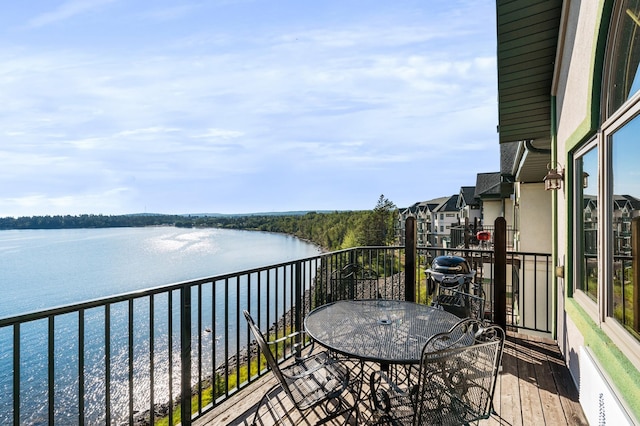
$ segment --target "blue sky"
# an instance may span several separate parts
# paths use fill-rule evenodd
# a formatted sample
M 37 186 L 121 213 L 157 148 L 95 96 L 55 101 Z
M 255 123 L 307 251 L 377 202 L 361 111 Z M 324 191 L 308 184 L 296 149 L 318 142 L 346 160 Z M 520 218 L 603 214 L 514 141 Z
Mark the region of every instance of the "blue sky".
M 435 0 L 356 0 L 290 1 L 282 0 L 156 1 L 102 0 L 5 2 L 0 23 L 0 217 L 51 214 L 199 213 L 204 212 L 237 213 L 301 210 L 356 210 L 373 208 L 381 193 L 401 208 L 418 201 L 457 193 L 461 186 L 474 186 L 477 173 L 499 171 L 494 1 Z

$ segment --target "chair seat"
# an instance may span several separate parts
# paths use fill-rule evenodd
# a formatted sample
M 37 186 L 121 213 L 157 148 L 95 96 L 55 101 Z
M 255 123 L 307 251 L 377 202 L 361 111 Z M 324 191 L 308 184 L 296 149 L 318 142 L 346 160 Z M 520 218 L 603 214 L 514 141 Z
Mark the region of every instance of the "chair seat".
M 473 407 L 449 391 L 446 387 L 435 384 L 431 387 L 429 395 L 423 395 L 421 402 L 421 420 L 420 425 L 433 425 L 454 426 L 471 423 L 479 420 L 478 413 L 474 411 Z M 417 394 L 417 385 L 409 390 L 400 389 L 383 373 L 379 373 L 379 377 L 386 383 L 373 384 L 378 388 L 374 396 L 376 408 L 374 420 L 374 424 L 379 425 L 387 424 L 407 426 L 414 424 L 415 413 L 414 406 L 419 398 Z
M 295 403 L 300 409 L 310 408 L 319 402 L 339 396 L 345 389 L 349 382 L 349 372 L 344 365 L 331 358 L 327 352 L 321 352 L 307 358 L 298 360 L 293 364 L 287 367 L 281 369 L 290 390 Z
M 278 380 L 276 386 L 280 386 L 290 398 L 294 408 L 303 411 L 320 405 L 325 413 L 324 422 L 345 414 L 349 419 L 353 412 L 358 415 L 356 406 L 347 402 L 342 394 L 352 392 L 350 386 L 350 370 L 340 361 L 333 357 L 326 351 L 308 355 L 304 357 L 295 357 L 293 364 L 282 368 L 275 358 L 270 346 L 277 347 L 278 344 L 290 339 L 294 336 L 300 338 L 299 333 L 294 333 L 268 343 L 248 311 L 244 310 L 243 313 L 250 329 L 269 367 Z M 263 397 L 254 416 L 254 425 L 258 417 L 260 405 L 264 403 L 272 408 L 268 391 Z M 278 419 L 278 424 L 282 418 L 279 414 L 274 412 Z
M 466 424 L 490 417 L 495 386 L 500 364 L 504 342 L 504 333 L 501 328 L 473 319 L 463 319 L 447 332 L 434 335 L 424 346 L 419 370 L 415 384 L 407 388 L 402 388 L 391 380 L 384 372 L 375 372 L 370 379 L 372 401 L 375 408 L 376 424 L 412 425 L 455 425 Z

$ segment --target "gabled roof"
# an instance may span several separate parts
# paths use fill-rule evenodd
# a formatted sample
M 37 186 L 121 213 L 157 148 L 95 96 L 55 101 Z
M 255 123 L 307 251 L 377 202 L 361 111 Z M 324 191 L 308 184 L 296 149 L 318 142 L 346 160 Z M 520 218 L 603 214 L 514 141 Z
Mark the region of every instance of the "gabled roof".
M 431 211 L 435 212 L 455 212 L 459 211 L 457 204 L 458 198 L 458 194 L 456 194 L 449 197 L 435 208 Z
M 633 196 L 627 195 L 613 195 L 613 209 L 618 210 L 623 209 L 626 205 L 629 210 L 640 210 L 640 199 Z M 583 204 L 585 209 L 589 205 L 593 206 L 594 209 L 597 206 L 598 200 L 597 196 L 593 195 L 583 194 Z
M 478 173 L 476 183 L 474 196 L 481 199 L 488 198 L 501 198 L 501 176 L 500 172 L 494 172 L 492 173 Z
M 405 213 L 418 213 L 426 210 L 427 206 L 423 203 L 422 202 L 418 202 L 409 207 L 405 210 Z
M 439 206 L 447 201 L 451 197 L 441 197 L 430 200 L 424 202 L 429 210 L 433 212 Z
M 429 211 L 435 211 L 435 209 L 437 209 L 439 205 L 445 202 L 450 198 L 448 197 L 442 197 L 438 198 L 434 198 L 433 200 L 427 201 L 427 205 L 429 206 Z
M 614 210 L 618 209 L 622 209 L 626 205 L 630 206 L 630 210 L 640 210 L 640 200 L 632 196 L 628 195 L 614 195 Z
M 449 199 L 449 197 L 441 197 L 426 201 L 417 202 L 406 208 L 401 210 L 402 214 L 409 214 L 413 213 L 414 214 L 420 212 L 432 211 L 436 208 L 441 204 Z
M 516 161 L 520 142 L 516 142 L 514 143 L 504 143 L 500 144 L 500 171 L 502 175 L 512 177 L 516 175 L 517 171 L 517 165 Z
M 457 203 L 457 208 L 461 208 L 467 205 L 475 206 L 479 205 L 480 201 L 475 195 L 475 186 L 465 186 L 461 187 Z
M 584 194 L 583 197 L 583 209 L 587 209 L 588 208 L 593 209 L 597 208 L 597 196 Z

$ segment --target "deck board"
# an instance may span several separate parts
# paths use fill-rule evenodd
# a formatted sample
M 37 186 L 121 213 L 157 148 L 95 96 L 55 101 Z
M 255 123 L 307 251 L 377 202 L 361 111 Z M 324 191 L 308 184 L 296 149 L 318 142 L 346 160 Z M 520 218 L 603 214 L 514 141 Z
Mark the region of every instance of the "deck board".
M 510 332 L 507 337 L 502 363 L 502 370 L 498 379 L 494 401 L 495 412 L 490 419 L 479 422 L 481 426 L 492 425 L 526 426 L 531 425 L 588 425 L 587 421 L 578 401 L 578 392 L 555 342 L 543 338 L 527 336 Z M 259 402 L 263 395 L 275 384 L 275 380 L 271 374 L 252 384 L 192 423 L 197 426 L 232 425 L 250 425 Z M 303 418 L 296 410 L 290 413 L 289 423 L 296 425 L 313 425 L 323 416 L 322 411 L 318 409 L 308 413 Z M 292 407 L 280 388 L 272 393 L 275 399 L 276 410 L 282 414 Z M 263 406 L 260 408 L 259 425 L 271 425 L 275 422 L 268 409 Z M 325 424 L 332 425 L 344 424 L 344 420 L 340 418 Z M 354 425 L 361 423 L 351 418 L 347 424 Z M 366 403 L 361 409 L 367 411 Z
M 536 372 L 536 366 L 538 363 L 535 357 L 533 357 L 530 350 L 517 344 L 515 352 L 519 355 L 518 360 L 518 381 L 520 385 L 520 389 L 522 409 L 522 423 L 526 425 L 539 424 L 540 420 L 545 418 L 542 408 L 539 387 L 540 386 Z
M 506 341 L 502 362 L 502 371 L 498 378 L 498 387 L 495 394 L 500 396 L 500 398 L 494 398 L 494 406 L 496 413 L 494 417 L 498 422 L 498 424 L 506 424 L 516 426 L 522 426 L 522 413 L 520 399 L 520 388 L 518 378 L 518 370 L 517 357 L 515 353 L 515 347 Z

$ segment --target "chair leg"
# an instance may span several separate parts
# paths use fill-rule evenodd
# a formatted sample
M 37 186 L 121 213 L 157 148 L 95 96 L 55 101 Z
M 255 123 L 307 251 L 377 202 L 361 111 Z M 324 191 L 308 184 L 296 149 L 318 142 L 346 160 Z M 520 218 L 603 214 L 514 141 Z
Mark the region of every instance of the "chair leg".
M 349 422 L 354 411 L 356 412 L 355 416 L 356 424 L 358 424 L 359 416 L 359 412 L 357 404 L 358 400 L 356 398 L 352 407 L 343 397 L 336 398 L 339 407 L 334 410 L 330 410 L 323 407 L 323 411 L 325 412 L 326 416 L 318 422 L 317 421 L 316 425 L 321 425 L 326 423 L 342 415 L 347 415 L 344 423 L 345 425 Z M 325 404 L 330 402 L 328 400 Z M 345 407 L 344 410 L 340 408 Z
M 265 393 L 259 402 L 253 417 L 252 426 L 271 425 L 278 425 L 284 423 L 284 418 L 288 417 L 291 423 L 293 424 L 289 414 L 295 407 L 288 410 L 284 410 L 284 416 L 280 415 L 277 405 L 280 403 L 276 402 L 273 402 L 270 395 L 276 390 L 281 388 L 280 384 L 276 384 Z M 262 422 L 260 414 L 260 409 L 263 405 L 266 407 L 266 413 L 271 413 L 272 420 L 268 423 Z
M 315 424 L 320 425 L 343 415 L 346 417 L 344 424 L 349 424 L 355 411 L 355 425 L 359 424 L 360 412 L 358 406 L 362 391 L 362 379 L 351 381 L 344 392 L 339 396 L 323 402 L 315 407 L 321 410 L 324 414 L 323 418 Z M 271 387 L 262 397 L 257 406 L 253 417 L 252 426 L 275 425 L 284 424 L 287 418 L 289 424 L 294 424 L 291 414 L 294 410 L 298 410 L 302 416 L 305 412 L 301 412 L 294 405 L 288 408 L 289 404 L 284 405 L 276 395 L 271 396 L 276 390 L 280 390 L 284 393 L 281 384 L 278 383 Z M 358 371 L 358 366 L 361 374 L 364 367 L 364 362 L 358 361 L 353 364 L 352 372 Z M 266 414 L 269 418 L 269 424 L 262 420 Z M 267 409 L 260 412 L 263 405 Z M 360 374 L 355 374 L 354 377 L 360 377 Z
M 361 378 L 364 371 L 364 361 L 355 361 L 353 371 L 359 371 L 353 376 L 359 378 L 356 380 L 352 380 L 343 394 L 338 397 L 328 401 L 325 401 L 322 408 L 326 415 L 327 416 L 316 424 L 321 425 L 342 415 L 347 415 L 344 424 L 349 424 L 350 421 L 355 411 L 355 424 L 358 425 L 360 417 L 359 405 L 362 392 L 363 381 Z M 336 408 L 332 410 L 329 406 L 334 401 L 338 402 Z M 345 398 L 345 394 L 351 395 L 353 402 L 352 404 Z
M 286 410 L 278 401 L 272 401 L 271 394 L 275 391 L 280 388 L 279 383 L 268 390 L 261 399 L 256 408 L 251 425 L 254 426 L 272 426 L 285 424 L 285 419 L 288 419 L 288 424 L 295 425 L 290 413 L 296 409 L 294 406 Z M 324 411 L 325 416 L 315 424 L 322 425 L 342 415 L 346 415 L 345 425 L 349 423 L 354 411 L 356 411 L 356 425 L 358 424 L 359 414 L 357 404 L 358 400 L 354 394 L 354 404 L 352 405 L 341 396 L 326 402 L 317 407 Z M 336 408 L 332 409 L 326 405 L 334 402 L 336 403 Z M 269 423 L 264 421 L 263 417 L 270 414 Z M 266 412 L 261 415 L 260 410 L 262 406 L 266 407 Z M 284 412 L 281 416 L 280 412 Z

